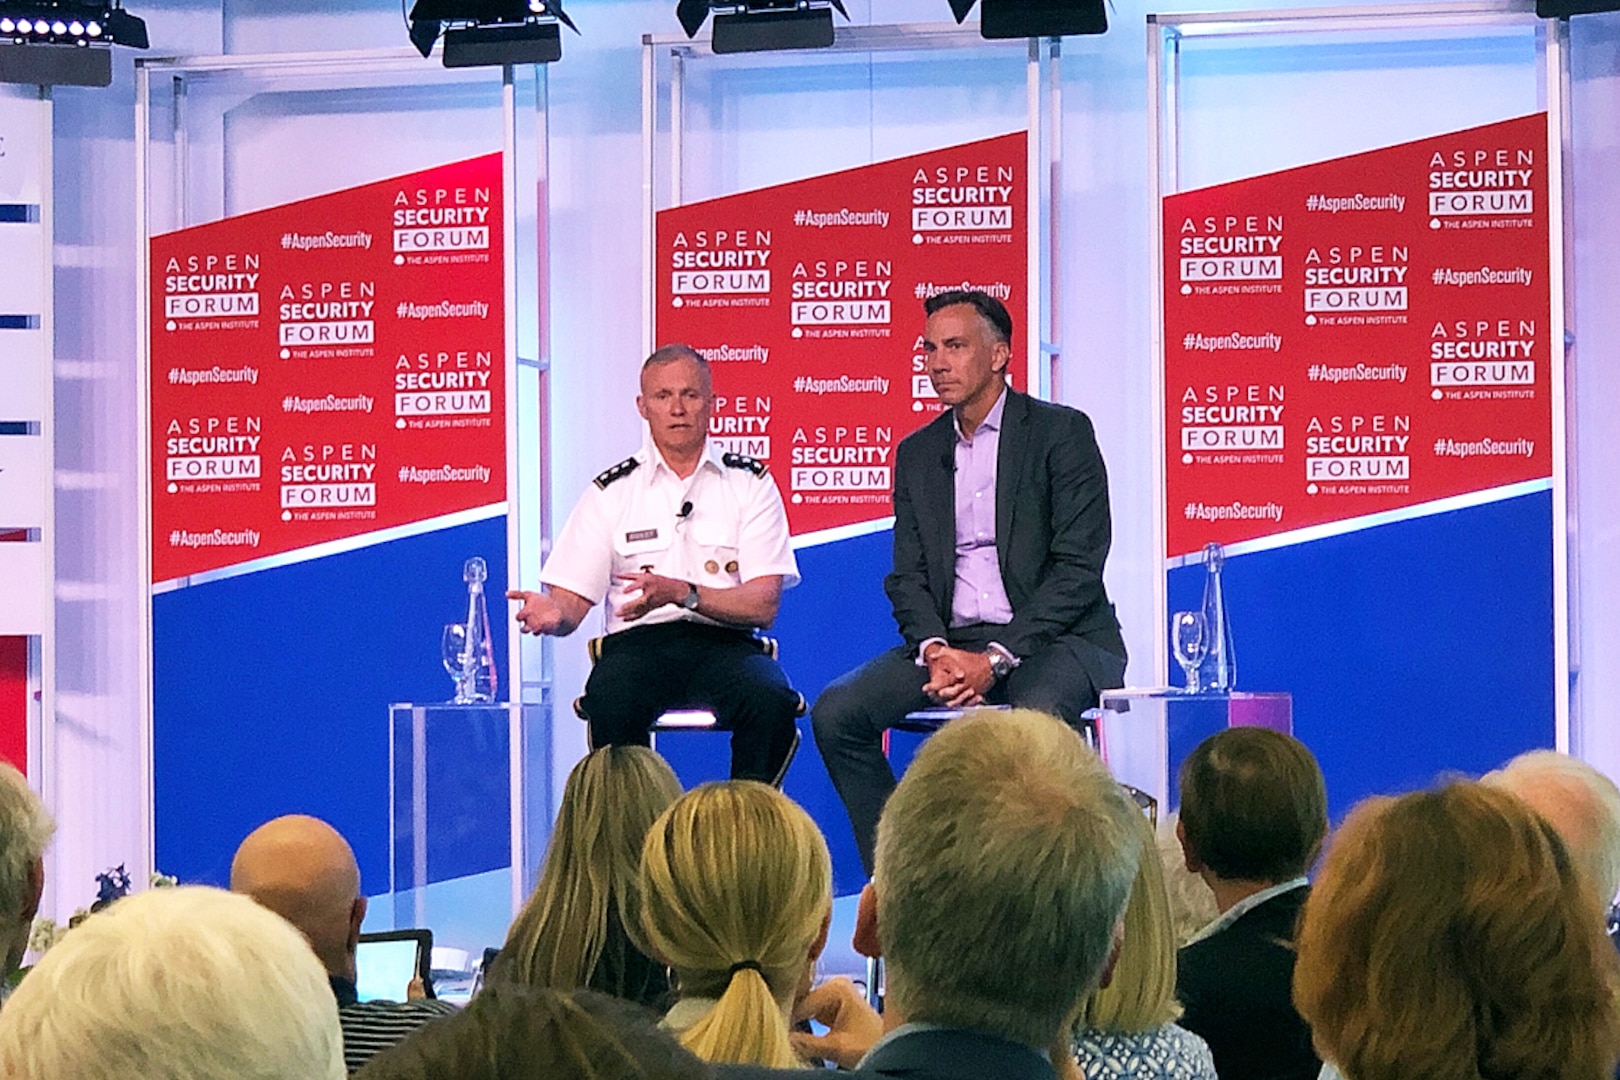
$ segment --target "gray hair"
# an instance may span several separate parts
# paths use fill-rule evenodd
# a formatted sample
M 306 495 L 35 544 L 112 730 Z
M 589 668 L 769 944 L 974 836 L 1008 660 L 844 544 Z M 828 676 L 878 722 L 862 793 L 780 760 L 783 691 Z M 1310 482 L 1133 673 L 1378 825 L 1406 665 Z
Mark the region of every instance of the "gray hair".
M 1035 711 L 978 712 L 953 721 L 925 744 L 884 808 L 878 829 L 874 879 L 878 936 L 889 967 L 889 989 L 894 1007 L 908 1020 L 979 1030 L 1045 1049 L 1051 1045 L 1101 976 L 1136 873 L 1140 845 L 1134 809 L 1099 758 L 1061 721 Z
M 24 980 L 0 1012 L 0 1075 L 17 1080 L 104 1079 L 128 1076 L 152 1080 L 344 1080 L 340 1024 L 326 973 L 305 940 L 289 923 L 248 898 L 208 887 L 157 888 L 122 900 L 86 920 L 54 946 Z
M 1500 769 L 1484 775 L 1481 782 L 1509 792 L 1526 802 L 1552 825 L 1601 896 L 1601 903 L 1608 905 L 1620 891 L 1620 788 L 1607 776 L 1581 759 L 1551 750 L 1532 750 L 1516 756 Z
M 0 762 L 0 921 L 10 922 L 20 917 L 29 899 L 29 874 L 32 867 L 40 861 L 55 831 L 55 823 L 39 797 L 30 788 L 25 777 L 9 763 Z

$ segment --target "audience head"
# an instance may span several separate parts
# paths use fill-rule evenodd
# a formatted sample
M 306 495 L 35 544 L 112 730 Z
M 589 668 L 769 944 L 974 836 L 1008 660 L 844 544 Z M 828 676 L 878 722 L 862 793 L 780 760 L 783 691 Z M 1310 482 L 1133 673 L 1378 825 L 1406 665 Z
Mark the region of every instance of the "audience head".
M 1107 986 L 1092 991 L 1081 1014 L 1081 1025 L 1094 1030 L 1124 1034 L 1150 1032 L 1176 1019 L 1182 1012 L 1175 998 L 1177 948 L 1163 868 L 1155 853 L 1156 843 L 1153 826 L 1139 814 L 1137 830 L 1142 850 L 1125 913 L 1118 958 Z
M 19 968 L 27 947 L 33 920 L 37 914 L 44 883 L 43 855 L 54 833 L 54 822 L 38 796 L 30 789 L 24 776 L 10 764 L 0 761 L 0 983 Z
M 366 909 L 357 862 L 349 843 L 331 826 L 317 818 L 301 815 L 286 815 L 263 824 L 244 839 L 233 857 L 230 878 L 231 891 L 246 895 L 287 920 L 303 933 L 329 974 L 353 979 L 355 949 Z
M 1620 790 L 1610 778 L 1580 759 L 1550 750 L 1533 750 L 1517 756 L 1501 769 L 1483 776 L 1483 782 L 1516 795 L 1544 818 L 1557 832 L 1593 886 L 1605 908 L 1620 891 Z
M 1323 1058 L 1336 1064 L 1349 1080 L 1477 1080 L 1481 1077 L 1609 1077 L 1620 1054 L 1620 959 L 1603 931 L 1596 900 L 1554 831 L 1518 799 L 1480 783 L 1460 782 L 1395 798 L 1371 798 L 1354 809 L 1336 834 L 1302 915 L 1294 980 L 1295 1001 Z
M 356 1075 L 358 1080 L 679 1080 L 706 1080 L 709 1070 L 668 1035 L 658 1030 L 654 1017 L 628 1003 L 583 990 L 568 996 L 549 988 L 503 983 L 488 986 L 459 1013 L 426 1025 L 404 1041 L 378 1054 Z
M 1328 829 L 1324 775 L 1311 752 L 1295 738 L 1259 726 L 1224 729 L 1201 742 L 1184 761 L 1179 774 L 1180 802 L 1179 828 L 1189 868 L 1228 881 L 1275 884 L 1303 875 L 1314 861 Z
M 566 783 L 551 840 L 535 889 L 511 926 L 495 970 L 499 979 L 567 991 L 590 985 L 609 937 L 610 917 L 635 942 L 640 941 L 637 879 L 643 843 L 654 820 L 682 793 L 679 782 L 663 758 L 644 746 L 615 746 L 595 750 L 575 765 Z M 631 988 L 601 986 L 621 994 Z
M 831 904 L 831 863 L 825 841 L 810 815 L 776 789 L 753 781 L 729 781 L 701 786 L 673 803 L 650 828 L 643 851 L 640 878 L 643 928 L 652 951 L 674 969 L 682 997 L 715 998 L 718 1003 L 680 1037 L 685 1046 L 707 1061 L 787 1067 L 799 1063 L 789 1040 L 787 1014 L 796 998 L 808 991 L 812 967 L 826 941 Z
M 15 1080 L 111 1080 L 132 1076 L 146 1080 L 339 1080 L 345 1075 L 339 1021 L 326 975 L 306 940 L 285 920 L 244 897 L 205 887 L 158 888 L 125 899 L 90 917 L 60 940 L 27 975 L 0 1013 L 0 1074 Z
M 1050 716 L 1027 710 L 974 712 L 951 722 L 924 744 L 885 806 L 878 827 L 873 883 L 861 899 L 856 944 L 868 953 L 879 948 L 888 965 L 888 1009 L 899 1018 L 991 1033 L 1045 1050 L 1055 1045 L 1105 968 L 1137 869 L 1140 815 L 1101 762 L 1073 730 Z

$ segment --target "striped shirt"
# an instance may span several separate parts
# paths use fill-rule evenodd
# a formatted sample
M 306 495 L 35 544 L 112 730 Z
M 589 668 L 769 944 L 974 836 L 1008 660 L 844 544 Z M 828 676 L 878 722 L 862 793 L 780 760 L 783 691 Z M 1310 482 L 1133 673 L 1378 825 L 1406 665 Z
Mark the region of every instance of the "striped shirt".
M 459 1011 L 456 1006 L 438 1000 L 423 1000 L 400 1003 L 384 1001 L 359 1002 L 354 982 L 339 976 L 330 976 L 330 982 L 337 1001 L 347 1071 L 352 1074 L 357 1071 L 377 1053 L 401 1041 L 424 1024 Z

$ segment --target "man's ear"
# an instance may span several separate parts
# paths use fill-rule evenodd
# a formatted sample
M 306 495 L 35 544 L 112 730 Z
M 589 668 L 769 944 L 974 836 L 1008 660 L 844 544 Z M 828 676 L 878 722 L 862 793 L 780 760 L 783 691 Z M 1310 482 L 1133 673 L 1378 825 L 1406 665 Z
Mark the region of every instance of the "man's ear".
M 876 893 L 873 884 L 868 883 L 860 894 L 852 943 L 857 952 L 869 958 L 878 958 L 883 955 L 878 930 Z
M 360 896 L 355 899 L 351 907 L 346 945 L 348 951 L 352 956 L 357 948 L 359 935 L 368 907 L 368 898 Z
M 37 859 L 28 867 L 21 918 L 23 922 L 30 923 L 37 916 L 42 898 L 44 883 L 44 874 L 43 857 Z
M 1183 822 L 1178 817 L 1175 830 L 1176 837 L 1182 851 L 1185 868 L 1189 873 L 1200 874 L 1205 868 L 1204 863 L 1192 846 L 1188 842 Z

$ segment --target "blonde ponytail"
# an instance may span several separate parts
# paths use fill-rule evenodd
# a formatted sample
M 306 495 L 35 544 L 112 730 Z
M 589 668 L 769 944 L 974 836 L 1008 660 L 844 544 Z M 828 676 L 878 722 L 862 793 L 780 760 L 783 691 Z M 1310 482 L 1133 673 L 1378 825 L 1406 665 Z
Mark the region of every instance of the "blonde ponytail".
M 811 817 L 778 790 L 753 781 L 729 781 L 700 787 L 675 801 L 649 830 L 641 864 L 640 887 L 642 928 L 652 950 L 674 968 L 683 997 L 714 997 L 717 1003 L 679 1037 L 684 1046 L 709 1062 L 782 1068 L 804 1065 L 792 1048 L 786 1017 L 796 991 L 807 972 L 831 906 L 831 867 L 825 842 Z

